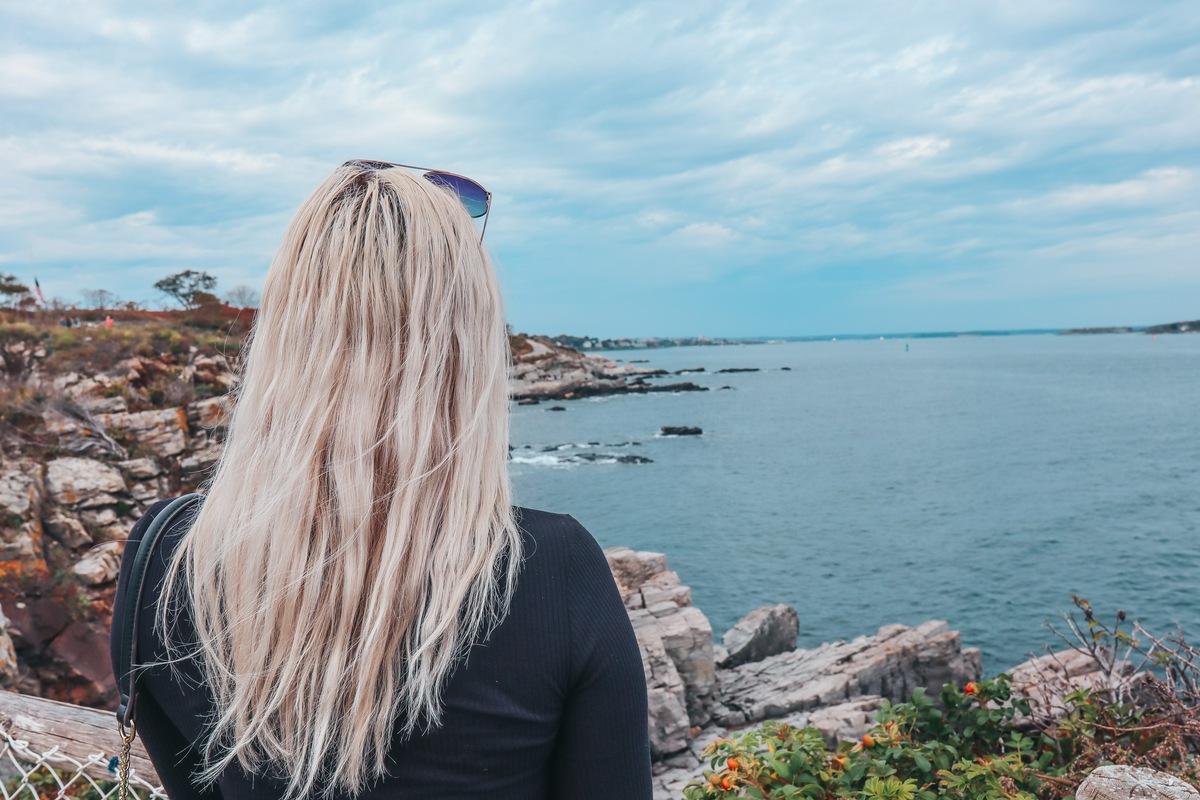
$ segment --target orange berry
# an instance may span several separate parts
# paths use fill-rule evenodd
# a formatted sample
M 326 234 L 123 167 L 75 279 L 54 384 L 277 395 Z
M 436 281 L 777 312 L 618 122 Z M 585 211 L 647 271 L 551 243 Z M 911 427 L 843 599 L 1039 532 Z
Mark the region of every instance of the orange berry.
M 966 684 L 964 691 L 967 694 L 975 694 L 977 691 L 977 684 L 974 682 L 970 682 Z
M 875 744 L 875 739 L 868 733 L 862 737 L 862 744 L 864 748 L 872 748 Z
M 737 770 L 739 766 L 739 763 L 737 759 L 732 757 L 727 760 L 727 765 L 728 769 L 733 770 Z
M 732 789 L 732 784 L 729 778 L 726 778 L 721 781 L 721 787 L 726 790 Z
M 722 779 L 719 774 L 713 774 L 710 779 L 711 783 L 715 786 L 720 786 Z

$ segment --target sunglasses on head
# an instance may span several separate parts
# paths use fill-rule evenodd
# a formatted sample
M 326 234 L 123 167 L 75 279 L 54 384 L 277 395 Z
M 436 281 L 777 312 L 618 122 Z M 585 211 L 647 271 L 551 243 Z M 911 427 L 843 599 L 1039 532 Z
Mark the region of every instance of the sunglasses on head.
M 476 181 L 454 173 L 411 165 L 363 159 L 356 159 L 344 162 L 343 167 L 357 167 L 375 170 L 402 168 L 417 170 L 423 173 L 423 177 L 432 183 L 454 192 L 472 218 L 484 217 L 481 241 L 486 230 L 488 215 L 490 211 L 491 194 Z

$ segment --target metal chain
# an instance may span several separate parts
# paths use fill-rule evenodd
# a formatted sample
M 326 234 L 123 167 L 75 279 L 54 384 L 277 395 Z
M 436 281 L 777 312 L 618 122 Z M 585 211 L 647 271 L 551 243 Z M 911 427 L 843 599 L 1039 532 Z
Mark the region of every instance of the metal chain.
M 118 790 L 118 800 L 128 800 L 128 787 L 130 772 L 130 754 L 136 731 L 136 724 L 131 722 L 127 732 L 122 724 L 118 726 L 123 742 L 119 761 L 118 772 L 119 785 Z

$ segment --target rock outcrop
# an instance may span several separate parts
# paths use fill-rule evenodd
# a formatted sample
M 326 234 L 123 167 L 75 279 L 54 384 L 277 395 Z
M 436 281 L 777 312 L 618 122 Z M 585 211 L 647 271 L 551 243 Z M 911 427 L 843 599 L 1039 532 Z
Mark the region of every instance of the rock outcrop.
M 186 449 L 189 430 L 186 411 L 181 408 L 167 408 L 132 413 L 100 414 L 96 418 L 109 429 L 122 432 L 135 438 L 143 448 L 159 456 L 169 457 L 178 455 Z
M 865 696 L 880 696 L 895 702 L 906 701 L 917 687 L 937 689 L 947 683 L 963 684 L 981 677 L 981 655 L 977 649 L 962 649 L 960 636 L 943 621 L 931 621 L 915 627 L 896 625 L 881 627 L 875 636 L 862 636 L 851 641 L 829 643 L 812 650 L 796 650 L 719 672 L 719 705 L 714 708 L 714 721 L 726 727 L 737 727 L 798 712 L 836 705 Z
M 711 625 L 703 613 L 693 606 L 690 589 L 682 584 L 677 574 L 668 570 L 664 554 L 633 551 L 627 548 L 612 548 L 605 552 L 643 652 L 651 704 L 652 751 L 661 756 L 684 749 L 688 741 L 688 730 L 694 726 L 702 726 L 710 720 L 716 681 Z
M 100 544 L 91 550 L 73 566 L 73 572 L 84 583 L 92 586 L 107 583 L 116 579 L 120 569 L 121 560 L 124 548 L 122 543 L 114 541 Z
M 54 502 L 60 505 L 80 509 L 116 504 L 118 496 L 126 493 L 128 488 L 119 469 L 107 463 L 87 458 L 68 457 L 51 460 L 46 466 L 47 487 Z
M 584 354 L 571 348 L 558 345 L 544 337 L 520 336 L 520 347 L 514 347 L 514 361 L 509 384 L 511 397 L 518 402 L 540 400 L 564 400 L 603 395 L 660 392 L 702 391 L 706 389 L 691 382 L 660 384 L 647 383 L 643 378 L 666 374 L 662 369 L 642 368 L 631 365 L 622 366 L 602 356 Z
M 723 636 L 724 657 L 717 662 L 720 667 L 732 668 L 796 649 L 799 631 L 799 618 L 797 610 L 783 603 L 771 607 L 756 609 L 741 620 Z

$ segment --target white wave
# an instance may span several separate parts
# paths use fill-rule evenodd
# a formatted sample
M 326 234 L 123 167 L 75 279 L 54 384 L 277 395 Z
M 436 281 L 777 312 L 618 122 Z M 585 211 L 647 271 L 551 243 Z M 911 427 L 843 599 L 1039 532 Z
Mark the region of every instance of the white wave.
M 557 456 L 544 454 L 527 455 L 514 452 L 510 459 L 511 463 L 516 464 L 524 464 L 537 466 L 560 467 L 574 466 L 580 462 L 567 458 L 565 459 Z

